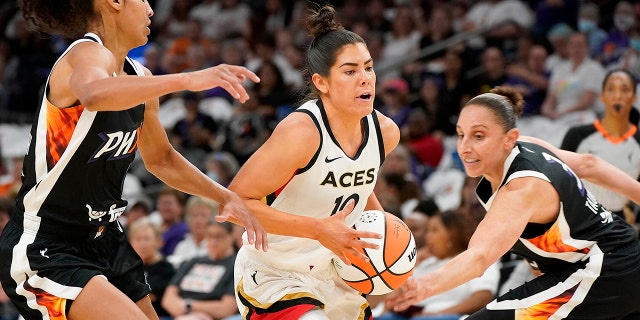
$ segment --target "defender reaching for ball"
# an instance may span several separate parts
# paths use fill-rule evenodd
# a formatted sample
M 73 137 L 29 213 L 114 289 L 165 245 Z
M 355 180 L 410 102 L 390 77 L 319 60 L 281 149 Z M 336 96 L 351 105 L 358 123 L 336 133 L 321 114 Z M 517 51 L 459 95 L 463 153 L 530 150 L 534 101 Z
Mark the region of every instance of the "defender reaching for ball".
M 244 225 L 251 241 L 258 247 L 264 245 L 265 232 L 238 196 L 210 179 L 173 149 L 158 118 L 158 96 L 184 90 L 198 91 L 220 86 L 242 102 L 249 98 L 241 84 L 245 80 L 259 81 L 258 77 L 244 67 L 224 65 L 182 74 L 152 76 L 149 71 L 126 56 L 131 49 L 146 44 L 153 11 L 146 0 L 21 0 L 20 5 L 25 18 L 43 31 L 75 40 L 52 67 L 38 114 L 33 123 L 30 146 L 24 160 L 23 181 L 11 219 L 0 238 L 0 280 L 5 291 L 25 319 L 105 319 L 134 320 L 158 318 L 148 296 L 151 289 L 146 282 L 141 259 L 131 247 L 117 219 L 128 203 L 122 199 L 122 188 L 126 173 L 138 149 L 147 168 L 167 184 L 182 191 L 216 200 L 224 206 L 216 220 L 227 220 Z
M 268 232 L 269 252 L 261 252 L 245 245 L 240 249 L 236 262 L 236 286 L 239 311 L 248 319 L 271 313 L 276 319 L 369 319 L 371 314 L 366 300 L 355 290 L 346 285 L 336 273 L 331 261 L 339 258 L 347 263 L 346 252 L 364 258 L 357 248 L 374 248 L 374 245 L 358 238 L 378 238 L 378 233 L 357 231 L 350 228 L 360 212 L 366 209 L 383 210 L 373 192 L 380 165 L 384 158 L 399 142 L 399 130 L 393 121 L 373 110 L 376 77 L 371 56 L 362 38 L 355 33 L 345 30 L 334 20 L 335 10 L 326 5 L 309 17 L 308 28 L 314 38 L 307 52 L 307 64 L 313 99 L 306 102 L 281 122 L 268 140 L 244 165 L 230 185 L 230 189 L 238 193 Z
M 640 319 L 640 306 L 637 299 L 640 292 L 640 245 L 634 228 L 602 206 L 588 190 L 579 177 L 592 180 L 639 203 L 640 199 L 640 183 L 612 165 L 590 155 L 581 155 L 558 149 L 541 141 L 525 142 L 520 140 L 516 120 L 522 109 L 522 97 L 512 89 L 498 87 L 470 100 L 461 111 L 457 126 L 458 137 L 457 148 L 468 175 L 472 177 L 482 176 L 475 193 L 488 211 L 471 238 L 468 248 L 439 269 L 416 279 L 409 279 L 401 289 L 402 294 L 390 301 L 397 311 L 401 310 L 425 298 L 451 289 L 482 274 L 488 267 L 510 249 L 528 259 L 532 267 L 541 271 L 542 275 L 504 294 L 466 319 Z

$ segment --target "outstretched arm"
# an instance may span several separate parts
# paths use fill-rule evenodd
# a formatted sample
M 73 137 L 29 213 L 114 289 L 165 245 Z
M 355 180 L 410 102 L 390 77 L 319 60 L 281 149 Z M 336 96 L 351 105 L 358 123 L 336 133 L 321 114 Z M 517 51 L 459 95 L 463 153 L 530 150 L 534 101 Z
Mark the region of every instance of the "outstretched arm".
M 401 294 L 388 302 L 397 311 L 403 310 L 431 296 L 450 290 L 483 274 L 489 266 L 495 262 L 513 246 L 524 230 L 528 222 L 545 223 L 554 220 L 559 208 L 559 196 L 549 182 L 533 177 L 516 178 L 509 182 L 498 191 L 490 209 L 478 226 L 471 239 L 467 250 L 458 255 L 440 268 L 417 279 L 410 278 L 399 290 Z
M 224 64 L 209 68 L 191 72 L 154 76 L 149 73 L 143 77 L 132 75 L 114 75 L 118 70 L 115 58 L 109 50 L 98 44 L 91 42 L 79 44 L 71 50 L 52 74 L 52 77 L 59 77 L 60 81 L 56 81 L 50 95 L 57 100 L 62 93 L 73 102 L 72 96 L 77 98 L 86 109 L 93 111 L 114 111 L 128 109 L 134 106 L 169 93 L 185 90 L 200 91 L 216 87 L 221 87 L 227 91 L 236 99 L 243 103 L 250 98 L 241 83 L 248 79 L 255 82 L 259 82 L 259 78 L 255 74 L 244 67 Z
M 161 124 L 158 117 L 159 104 L 158 99 L 152 99 L 145 104 L 144 122 L 140 130 L 138 145 L 139 150 L 147 170 L 171 187 L 190 194 L 212 199 L 222 204 L 220 213 L 215 219 L 220 222 L 228 221 L 244 226 L 247 232 L 249 242 L 255 245 L 257 249 L 261 248 L 266 252 L 267 246 L 266 233 L 255 216 L 250 213 L 238 195 L 209 178 L 173 148 L 169 141 L 165 130 Z
M 528 136 L 521 136 L 519 140 L 535 143 L 548 149 L 561 159 L 565 163 L 581 178 L 620 194 L 623 195 L 637 204 L 640 204 L 640 183 L 636 180 L 610 163 L 592 154 L 581 154 L 557 148 L 543 140 Z

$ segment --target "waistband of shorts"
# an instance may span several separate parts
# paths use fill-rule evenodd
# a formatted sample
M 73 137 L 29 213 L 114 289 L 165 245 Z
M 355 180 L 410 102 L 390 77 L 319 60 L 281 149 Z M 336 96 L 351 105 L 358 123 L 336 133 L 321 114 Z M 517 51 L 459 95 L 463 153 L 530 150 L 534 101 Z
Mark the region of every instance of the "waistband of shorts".
M 52 240 L 68 242 L 85 242 L 101 238 L 102 233 L 108 228 L 108 225 L 100 226 L 81 226 L 63 223 L 54 220 L 44 219 L 40 217 L 27 214 L 18 215 L 12 213 L 11 218 L 9 221 L 15 227 L 23 230 L 23 232 L 32 234 L 44 238 Z
M 303 273 L 319 273 L 326 272 L 331 266 L 332 268 L 333 261 L 329 260 L 328 262 L 321 265 L 317 265 L 312 268 L 310 268 L 308 264 L 297 264 L 289 263 L 286 259 L 278 260 L 280 259 L 275 259 L 267 252 L 259 251 L 252 247 L 253 246 L 245 245 L 241 248 L 249 259 L 253 259 L 264 265 L 279 269 L 279 270 Z

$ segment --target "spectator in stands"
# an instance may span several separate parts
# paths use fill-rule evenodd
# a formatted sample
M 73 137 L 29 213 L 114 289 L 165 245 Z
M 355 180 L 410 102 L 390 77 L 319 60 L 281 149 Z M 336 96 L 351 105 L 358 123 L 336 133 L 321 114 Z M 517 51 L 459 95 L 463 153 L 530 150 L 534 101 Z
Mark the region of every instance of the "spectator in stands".
M 404 126 L 407 122 L 411 108 L 408 102 L 409 88 L 407 83 L 404 79 L 395 77 L 383 80 L 379 87 L 379 95 L 382 103 L 378 108 L 379 111 L 391 119 L 400 127 Z
M 420 43 L 420 49 L 426 48 L 450 37 L 454 35 L 450 7 L 445 4 L 441 4 L 432 8 L 428 21 L 428 33 L 421 38 Z M 434 73 L 441 73 L 444 69 L 444 56 L 447 51 L 441 50 L 422 57 L 422 60 L 426 65 L 427 70 Z
M 522 65 L 518 64 L 510 64 L 507 68 L 507 73 L 509 77 L 505 84 L 515 89 L 521 93 L 525 99 L 525 104 L 522 116 L 528 116 L 540 114 L 540 109 L 543 102 L 546 97 L 549 80 L 551 73 L 545 69 L 545 63 L 547 59 L 547 52 L 545 47 L 541 45 L 534 45 L 529 48 L 526 64 Z
M 439 75 L 427 75 L 424 79 L 420 88 L 418 96 L 411 103 L 412 109 L 420 109 L 429 114 L 432 119 L 431 124 L 431 130 L 435 136 L 444 136 L 448 130 L 454 130 L 448 127 L 452 126 L 453 121 L 451 113 L 446 106 L 444 102 L 447 98 L 442 92 L 444 89 L 444 83 L 442 79 Z
M 257 71 L 262 65 L 268 61 L 273 64 L 276 65 L 286 85 L 291 88 L 301 86 L 303 83 L 303 78 L 301 72 L 292 68 L 292 67 L 284 56 L 277 50 L 276 39 L 274 34 L 264 32 L 262 29 L 259 34 L 255 37 L 256 39 L 251 43 L 253 51 L 256 54 L 250 59 L 246 63 L 247 68 L 257 73 Z
M 416 257 L 416 265 L 420 264 L 420 262 L 428 258 L 432 255 L 429 249 L 426 245 L 426 236 L 428 225 L 427 223 L 429 218 L 440 212 L 435 202 L 431 199 L 423 199 L 418 203 L 410 214 L 406 217 L 403 220 L 409 228 L 414 236 L 414 239 L 416 243 L 417 252 Z
M 207 254 L 206 233 L 207 224 L 218 214 L 219 207 L 218 203 L 212 201 L 205 198 L 195 196 L 188 199 L 185 206 L 185 220 L 188 226 L 189 231 L 185 236 L 185 238 L 178 243 L 173 253 L 166 258 L 174 267 L 178 268 L 183 262 L 195 257 L 203 256 Z
M 460 205 L 457 210 L 458 211 L 467 215 L 471 220 L 476 227 L 484 217 L 486 213 L 486 209 L 482 205 L 475 194 L 475 189 L 480 181 L 480 177 L 472 177 L 466 176 L 463 183 L 460 193 L 461 197 L 460 201 Z
M 507 0 L 505 1 L 491 0 L 476 1 L 470 8 L 465 17 L 465 21 L 463 25 L 463 30 L 468 31 L 483 28 L 490 28 L 484 35 L 488 46 L 495 46 L 505 50 L 504 44 L 505 40 L 511 40 L 516 38 L 522 31 L 530 28 L 534 22 L 534 16 L 525 3 L 519 0 Z
M 238 313 L 234 292 L 234 266 L 236 254 L 233 244 L 233 239 L 231 234 L 233 226 L 229 223 L 218 223 L 214 221 L 210 221 L 206 229 L 207 256 L 194 258 L 183 263 L 171 281 L 165 292 L 161 305 L 177 320 L 188 319 L 194 320 L 199 319 L 205 320 L 222 319 Z
M 173 4 L 170 13 L 165 20 L 154 19 L 154 24 L 159 28 L 159 32 L 157 38 L 161 41 L 168 44 L 174 39 L 185 35 L 189 21 L 189 12 L 195 0 L 172 0 Z
M 550 43 L 552 47 L 551 53 L 547 59 L 546 63 L 545 68 L 550 72 L 556 69 L 560 64 L 569 60 L 568 47 L 568 43 L 569 39 L 574 32 L 568 24 L 561 23 L 554 26 L 548 33 L 547 38 Z
M 553 70 L 549 84 L 548 93 L 541 107 L 541 114 L 551 119 L 560 119 L 568 126 L 586 123 L 593 121 L 595 116 L 594 106 L 599 93 L 604 71 L 599 63 L 589 58 L 588 53 L 588 39 L 584 33 L 576 32 L 570 37 L 568 45 L 569 60 L 559 65 Z
M 466 78 L 464 71 L 463 59 L 460 52 L 453 48 L 447 50 L 444 58 L 445 64 L 445 69 L 441 76 L 444 84 L 440 95 L 442 98 L 441 112 L 436 113 L 435 118 L 435 130 L 441 131 L 446 135 L 455 135 L 455 124 L 462 105 L 472 96 L 473 87 L 470 79 Z
M 143 58 L 144 56 L 144 61 L 143 65 L 148 69 L 155 75 L 160 75 L 168 73 L 164 68 L 162 59 L 163 53 L 161 46 L 155 43 L 151 43 L 146 46 L 144 51 Z
M 424 167 L 425 175 L 419 180 L 424 180 L 428 174 L 437 168 L 444 153 L 444 147 L 440 138 L 438 135 L 434 135 L 432 129 L 434 120 L 430 113 L 423 109 L 413 109 L 410 113 L 407 123 L 401 130 L 402 140 L 407 144 L 418 163 Z
M 213 180 L 227 187 L 239 169 L 239 164 L 235 157 L 231 153 L 223 151 L 219 151 L 208 154 L 205 160 L 205 173 Z
M 214 38 L 223 39 L 232 35 L 239 35 L 244 37 L 248 37 L 248 32 L 250 31 L 249 24 L 252 12 L 250 7 L 243 1 L 237 0 L 220 0 L 220 10 L 214 18 L 208 16 L 207 20 L 210 20 L 208 26 L 207 35 Z
M 284 115 L 293 110 L 291 92 L 290 87 L 286 84 L 282 73 L 275 63 L 270 60 L 264 60 L 255 73 L 260 77 L 261 81 L 253 86 L 260 106 L 260 113 L 264 115 L 265 119 L 268 123 L 269 128 L 272 130 L 280 119 L 277 115 L 280 114 Z
M 196 4 L 190 9 L 188 14 L 190 19 L 195 19 L 201 22 L 203 36 L 209 39 L 221 39 L 217 33 L 216 27 L 217 19 L 213 18 L 219 16 L 221 8 L 221 1 L 217 0 L 203 0 Z
M 536 22 L 532 29 L 533 36 L 536 39 L 541 43 L 557 25 L 576 26 L 578 19 L 578 12 L 581 1 L 579 0 L 544 0 L 536 2 L 535 11 Z
M 130 225 L 128 229 L 128 237 L 132 247 L 140 257 L 143 263 L 143 269 L 145 273 L 147 282 L 151 288 L 152 292 L 149 296 L 156 312 L 161 319 L 168 317 L 168 313 L 161 305 L 164 293 L 169 281 L 175 275 L 175 269 L 160 252 L 159 250 L 162 245 L 162 239 L 159 228 L 149 218 L 143 218 L 137 220 Z
M 156 212 L 151 214 L 153 221 L 157 223 L 157 216 L 159 216 L 161 221 L 159 225 L 162 233 L 163 245 L 160 252 L 165 256 L 171 255 L 177 245 L 185 236 L 188 232 L 188 227 L 183 220 L 183 211 L 186 198 L 185 194 L 168 186 L 164 186 L 158 194 L 156 200 Z
M 628 71 L 633 74 L 636 79 L 640 79 L 640 25 L 635 25 L 632 29 L 630 33 L 629 46 L 625 51 L 623 55 L 620 60 L 616 64 L 612 64 L 613 70 L 618 69 L 623 69 Z
M 200 95 L 194 92 L 186 91 L 182 93 L 182 99 L 185 112 L 184 117 L 173 126 L 172 133 L 175 138 L 173 141 L 175 147 L 179 148 L 188 153 L 191 151 L 203 153 L 207 153 L 212 151 L 218 147 L 216 144 L 219 127 L 218 123 L 210 116 L 199 111 Z M 193 160 L 191 157 L 187 156 L 188 159 Z M 197 162 L 191 161 L 197 166 Z
M 605 106 L 605 113 L 601 119 L 597 119 L 592 123 L 571 128 L 564 137 L 561 148 L 567 150 L 579 153 L 588 153 L 595 154 L 622 170 L 635 179 L 640 178 L 640 134 L 636 125 L 629 120 L 633 105 L 636 100 L 636 91 L 637 81 L 631 73 L 625 70 L 613 70 L 606 75 L 603 81 L 600 97 Z M 621 195 L 587 181 L 584 181 L 586 187 L 599 201 L 603 206 L 622 217 L 631 223 L 635 223 L 635 217 L 629 206 L 629 199 Z
M 398 62 L 409 55 L 416 54 L 419 48 L 419 43 L 421 35 L 416 26 L 415 18 L 410 6 L 406 5 L 396 5 L 394 17 L 392 21 L 392 26 L 390 31 L 384 34 L 384 45 L 380 61 L 376 61 L 376 68 L 383 70 L 387 67 L 387 72 L 385 77 L 396 77 L 400 75 L 400 68 L 395 68 L 389 69 L 393 64 Z
M 595 60 L 600 53 L 604 43 L 607 38 L 607 33 L 599 27 L 599 19 L 600 17 L 598 5 L 594 3 L 582 3 L 580 7 L 578 23 L 578 31 L 585 33 L 588 37 L 589 47 L 589 56 Z
M 413 175 L 409 174 L 386 173 L 381 175 L 375 187 L 376 193 L 383 195 L 379 200 L 384 210 L 393 214 L 403 219 L 409 215 L 421 200 L 420 186 Z
M 604 67 L 608 67 L 619 60 L 623 55 L 625 51 L 629 46 L 630 33 L 636 22 L 635 13 L 634 9 L 631 3 L 627 1 L 621 1 L 616 5 L 613 19 L 614 25 L 612 29 L 610 30 L 604 43 L 600 50 L 600 55 L 598 59 Z
M 207 59 L 211 56 L 212 46 L 211 41 L 202 35 L 202 21 L 192 18 L 190 18 L 186 23 L 185 29 L 182 35 L 174 39 L 165 54 L 165 58 L 173 64 L 176 72 L 182 72 L 187 70 L 199 69 L 208 66 Z M 199 48 L 202 53 L 202 62 L 199 63 L 187 54 L 193 47 Z
M 251 99 L 245 103 L 238 106 L 228 123 L 225 132 L 225 140 L 223 146 L 223 150 L 231 153 L 238 161 L 242 165 L 269 137 L 271 132 L 268 126 L 267 119 L 264 114 L 260 113 L 260 105 L 255 92 L 253 89 L 247 89 L 247 93 L 250 95 Z
M 437 319 L 444 320 L 457 320 L 460 316 L 473 313 L 482 308 L 493 299 L 498 288 L 499 276 L 499 266 L 495 263 L 480 277 L 465 283 L 453 289 L 425 299 L 403 313 L 391 312 L 376 318 L 380 320 L 399 320 L 407 318 L 425 320 Z M 435 270 L 446 263 L 466 249 L 474 229 L 473 225 L 467 216 L 457 211 L 446 211 L 429 217 L 426 235 L 426 244 L 432 256 L 423 261 L 414 268 L 412 276 L 418 278 Z M 390 310 L 392 305 L 386 306 Z
M 483 52 L 481 58 L 481 64 L 483 69 L 483 73 L 476 77 L 472 81 L 475 88 L 475 93 L 479 94 L 487 92 L 493 87 L 502 85 L 506 83 L 508 79 L 506 71 L 506 62 L 503 51 L 497 47 L 487 47 Z
M 415 160 L 412 155 L 410 149 L 404 144 L 398 144 L 398 146 L 393 150 L 385 157 L 385 161 L 382 165 L 380 169 L 380 174 L 412 174 L 415 166 Z
M 127 228 L 140 219 L 148 217 L 151 213 L 151 210 L 147 202 L 143 201 L 137 201 L 131 205 L 127 211 L 125 216 L 127 222 L 122 225 Z M 149 220 L 153 221 L 152 219 Z

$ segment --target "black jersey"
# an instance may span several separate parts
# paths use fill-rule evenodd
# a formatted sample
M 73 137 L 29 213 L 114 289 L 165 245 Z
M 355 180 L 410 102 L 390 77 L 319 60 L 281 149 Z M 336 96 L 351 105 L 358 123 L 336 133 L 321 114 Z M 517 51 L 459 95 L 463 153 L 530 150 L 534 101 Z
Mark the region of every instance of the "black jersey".
M 143 121 L 144 105 L 140 105 L 124 111 L 104 111 L 98 112 L 86 110 L 81 104 L 68 107 L 51 105 L 45 94 L 31 130 L 30 144 L 24 160 L 23 175 L 23 184 L 18 194 L 16 207 L 13 213 L 14 221 L 23 225 L 25 229 L 35 231 L 40 235 L 68 239 L 83 239 L 97 237 L 108 223 L 114 221 L 125 210 L 127 203 L 122 198 L 122 188 L 127 171 L 135 156 L 140 129 Z M 127 57 L 124 69 L 127 74 L 136 75 L 144 75 L 143 67 Z M 84 38 L 73 43 L 62 56 L 66 54 L 70 48 L 83 41 L 94 41 L 102 44 L 101 40 L 94 34 L 89 33 Z M 44 92 L 48 92 L 48 81 Z
M 613 215 L 597 201 L 571 169 L 548 150 L 538 145 L 519 141 L 505 162 L 505 174 L 501 186 L 516 178 L 525 177 L 536 177 L 551 183 L 558 193 L 560 200 L 560 209 L 557 220 L 548 224 L 529 223 L 513 248 L 514 252 L 526 258 L 543 272 L 559 270 L 572 264 L 588 260 L 592 255 L 611 252 L 621 248 L 636 245 L 637 240 L 633 228 L 617 216 Z M 478 184 L 477 195 L 487 210 L 491 207 L 492 198 L 490 183 L 484 179 Z

